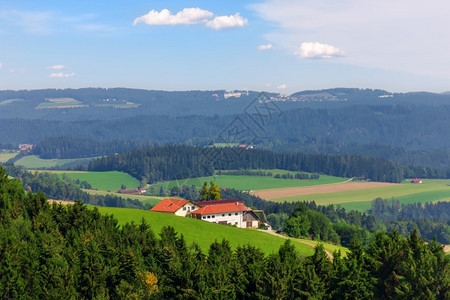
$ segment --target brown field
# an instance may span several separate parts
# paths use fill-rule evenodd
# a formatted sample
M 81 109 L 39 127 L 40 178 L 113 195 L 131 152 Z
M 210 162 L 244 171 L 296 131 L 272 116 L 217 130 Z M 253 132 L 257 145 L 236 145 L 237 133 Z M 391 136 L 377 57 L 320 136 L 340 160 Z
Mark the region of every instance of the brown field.
M 270 189 L 263 190 L 251 191 L 251 194 L 255 195 L 267 200 L 278 198 L 294 196 L 313 194 L 322 193 L 331 193 L 347 191 L 359 190 L 382 187 L 400 185 L 398 184 L 382 182 L 344 182 L 342 183 L 338 183 L 322 185 L 301 187 Z

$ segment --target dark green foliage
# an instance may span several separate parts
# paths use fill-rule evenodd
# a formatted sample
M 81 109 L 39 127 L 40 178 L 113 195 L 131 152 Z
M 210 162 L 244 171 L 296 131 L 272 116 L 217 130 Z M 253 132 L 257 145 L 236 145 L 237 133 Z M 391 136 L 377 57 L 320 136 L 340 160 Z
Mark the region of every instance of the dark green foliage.
M 443 251 L 442 246 L 435 241 L 426 244 L 414 230 L 407 239 L 395 232 L 390 234 L 378 233 L 374 242 L 365 250 L 357 241 L 353 242 L 350 253 L 344 259 L 336 252 L 333 263 L 327 256 L 322 245 L 318 245 L 313 256 L 304 258 L 299 255 L 291 241 L 287 239 L 277 252 L 264 257 L 263 251 L 250 245 L 241 246 L 233 250 L 228 241 L 214 242 L 205 256 L 196 245 L 188 246 L 182 235 L 177 234 L 172 227 L 164 227 L 157 238 L 145 222 L 126 224 L 120 227 L 112 216 L 106 216 L 80 202 L 70 206 L 49 205 L 43 193 L 25 193 L 19 181 L 9 179 L 1 167 L 0 170 L 0 299 L 121 299 L 125 298 L 138 299 L 296 299 L 303 298 L 326 299 L 359 299 L 363 298 L 392 299 L 448 299 L 450 295 L 449 281 L 450 259 Z M 309 210 L 303 206 L 295 212 L 296 217 Z

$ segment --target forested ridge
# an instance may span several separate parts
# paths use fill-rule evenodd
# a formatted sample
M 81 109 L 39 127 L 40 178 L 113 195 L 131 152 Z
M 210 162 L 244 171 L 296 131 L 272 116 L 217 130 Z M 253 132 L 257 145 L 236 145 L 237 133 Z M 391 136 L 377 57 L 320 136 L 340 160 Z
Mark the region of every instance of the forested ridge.
M 445 255 L 442 246 L 433 240 L 426 244 L 414 230 L 406 239 L 394 231 L 389 234 L 379 232 L 372 243 L 365 248 L 355 240 L 351 245 L 349 254 L 344 258 L 338 253 L 334 253 L 334 260 L 330 261 L 320 244 L 312 257 L 301 257 L 289 240 L 275 253 L 265 256 L 261 250 L 250 245 L 242 245 L 233 250 L 226 240 L 212 243 L 207 253 L 203 253 L 197 245 L 187 245 L 183 237 L 169 227 L 163 228 L 158 237 L 145 222 L 120 226 L 112 216 L 103 216 L 95 209 L 89 209 L 79 202 L 71 206 L 49 205 L 43 192 L 25 193 L 19 181 L 9 179 L 0 167 L 0 298 L 135 298 L 166 299 L 178 298 L 199 299 L 229 299 L 312 298 L 321 299 L 353 298 L 398 299 L 446 299 L 450 298 L 449 279 L 449 256 Z
M 424 178 L 444 178 L 448 176 L 447 172 L 424 167 L 400 166 L 386 159 L 352 155 L 306 154 L 301 152 L 287 153 L 280 153 L 264 150 L 240 150 L 236 148 L 229 148 L 178 146 L 159 146 L 151 148 L 113 155 L 96 159 L 91 161 L 88 169 L 92 171 L 109 171 L 114 170 L 126 172 L 141 181 L 143 177 L 149 183 L 162 181 L 207 176 L 211 176 L 215 170 L 264 169 L 281 169 L 293 171 L 315 172 L 342 177 L 363 177 L 376 181 L 399 182 L 405 178 L 419 177 Z
M 287 108 L 278 116 L 264 117 L 264 130 L 261 130 L 249 116 L 244 113 L 245 106 L 227 115 L 196 114 L 188 115 L 146 115 L 142 113 L 132 116 L 121 114 L 112 119 L 72 120 L 66 117 L 60 120 L 38 119 L 8 119 L 4 118 L 0 120 L 1 127 L 9 129 L 0 132 L 0 139 L 4 144 L 37 143 L 41 146 L 36 150 L 36 154 L 54 158 L 73 158 L 106 155 L 108 148 L 116 149 L 120 152 L 134 149 L 145 144 L 170 144 L 207 145 L 225 141 L 221 135 L 237 117 L 251 130 L 244 132 L 240 140 L 234 141 L 244 143 L 249 140 L 260 149 L 269 149 L 277 151 L 301 151 L 307 153 L 355 154 L 387 158 L 398 163 L 432 167 L 446 170 L 450 169 L 449 156 L 450 142 L 448 138 L 450 134 L 450 105 L 416 107 L 387 104 L 381 105 L 370 105 L 369 104 L 338 107 L 310 108 Z M 71 149 L 56 138 L 73 143 L 75 148 Z

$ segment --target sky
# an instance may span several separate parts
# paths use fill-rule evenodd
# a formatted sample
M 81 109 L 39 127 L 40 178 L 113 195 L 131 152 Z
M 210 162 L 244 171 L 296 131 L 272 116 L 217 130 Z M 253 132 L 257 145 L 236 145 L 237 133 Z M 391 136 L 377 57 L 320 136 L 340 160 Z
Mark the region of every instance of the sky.
M 396 92 L 419 91 L 443 92 L 450 91 L 450 29 L 450 3 L 446 0 L 332 0 L 192 1 L 98 0 L 94 1 L 76 0 L 0 0 L 0 90 L 7 90 L 51 88 L 121 87 L 166 90 L 250 90 L 276 92 L 287 94 L 302 90 L 340 87 L 375 88 Z

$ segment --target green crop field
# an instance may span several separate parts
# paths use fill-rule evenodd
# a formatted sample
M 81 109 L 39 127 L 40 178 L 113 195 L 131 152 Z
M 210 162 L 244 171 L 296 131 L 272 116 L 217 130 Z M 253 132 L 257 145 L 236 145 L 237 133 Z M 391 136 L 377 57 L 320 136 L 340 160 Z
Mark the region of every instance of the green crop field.
M 61 166 L 67 163 L 79 160 L 81 159 L 42 159 L 35 155 L 27 155 L 29 156 L 25 156 L 16 162 L 15 165 L 19 165 L 29 169 L 38 168 L 49 168 L 59 166 Z
M 167 197 L 148 196 L 142 195 L 131 195 L 123 194 L 115 192 L 110 192 L 99 190 L 82 189 L 86 192 L 93 195 L 105 195 L 110 194 L 124 198 L 128 198 L 141 201 L 143 204 L 147 204 L 147 203 L 153 206 L 160 202 L 164 199 L 168 198 L 175 199 L 183 199 L 175 196 Z
M 208 182 L 213 181 L 222 188 L 233 188 L 237 190 L 258 190 L 276 188 L 310 186 L 326 184 L 343 182 L 348 179 L 325 175 L 320 175 L 320 179 L 312 180 L 286 179 L 279 179 L 268 176 L 246 176 L 224 175 L 214 175 L 216 176 L 195 178 L 183 180 L 166 182 L 153 185 L 155 187 L 164 186 L 165 188 L 169 188 L 177 186 L 181 187 L 183 185 L 194 185 L 198 187 L 201 187 L 205 181 Z M 273 172 L 273 174 L 278 174 L 276 173 L 283 174 L 290 171 L 278 170 L 264 170 Z M 290 172 L 293 174 L 296 172 Z
M 144 218 L 151 227 L 155 234 L 159 233 L 162 227 L 171 225 L 178 233 L 182 233 L 188 244 L 195 242 L 201 247 L 203 251 L 207 251 L 211 243 L 225 239 L 229 241 L 233 248 L 239 245 L 251 244 L 261 249 L 267 254 L 278 251 L 279 247 L 285 242 L 284 238 L 272 235 L 252 229 L 244 229 L 211 223 L 200 220 L 176 216 L 169 214 L 153 212 L 142 210 L 132 209 L 101 207 L 97 207 L 101 213 L 108 214 L 112 214 L 118 219 L 120 224 L 124 224 L 133 221 L 138 224 Z M 302 255 L 308 256 L 313 254 L 313 248 L 294 240 L 294 244 Z M 324 243 L 324 248 L 332 253 L 337 246 Z M 347 248 L 339 247 L 344 253 Z
M 56 108 L 72 106 L 78 107 L 85 106 L 83 103 L 73 98 L 65 97 L 63 98 L 45 98 L 46 102 L 43 102 L 39 104 L 36 108 L 37 109 Z
M 378 197 L 387 199 L 394 198 L 399 199 L 401 203 L 432 202 L 445 199 L 450 197 L 450 180 L 424 180 L 424 184 L 404 184 L 396 186 L 391 186 L 361 190 L 339 192 L 333 193 L 321 193 L 272 199 L 272 201 L 280 202 L 307 201 L 314 201 L 319 205 L 338 204 L 347 209 L 354 209 L 364 211 L 371 208 L 371 201 Z
M 104 191 L 111 191 L 115 192 L 121 189 L 121 185 L 123 184 L 129 189 L 135 189 L 139 186 L 140 182 L 138 180 L 126 173 L 117 171 L 100 172 L 74 171 L 45 171 L 51 173 L 58 174 L 62 179 L 62 175 L 65 174 L 70 178 L 75 180 L 77 179 L 88 182 L 92 187 L 92 189 L 96 189 Z
M 17 152 L 0 152 L 0 163 L 5 162 L 14 157 L 19 153 Z

